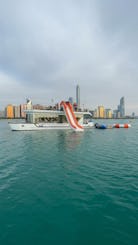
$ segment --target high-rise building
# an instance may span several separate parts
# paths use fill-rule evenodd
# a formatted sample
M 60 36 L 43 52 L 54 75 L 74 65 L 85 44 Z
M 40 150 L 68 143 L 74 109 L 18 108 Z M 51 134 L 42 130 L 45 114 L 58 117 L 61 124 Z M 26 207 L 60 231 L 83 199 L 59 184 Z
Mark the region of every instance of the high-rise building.
M 108 118 L 112 118 L 112 110 L 110 109 L 105 109 L 105 117 Z
M 99 116 L 98 114 L 99 118 L 104 118 L 105 116 L 105 111 L 104 106 L 98 106 L 98 112 Z
M 116 109 L 117 110 L 113 110 L 113 118 L 117 118 L 118 116 L 118 110 Z
M 6 118 L 12 118 L 10 119 L 14 118 L 14 110 L 13 105 L 9 104 L 6 108 Z
M 120 100 L 120 108 L 119 106 L 120 112 L 120 117 L 125 117 L 125 103 L 124 98 L 123 96 Z
M 14 106 L 14 118 L 20 118 L 21 114 L 20 113 L 20 106 Z
M 100 117 L 99 116 L 99 112 L 97 107 L 94 111 L 93 116 L 96 118 Z
M 25 113 L 26 108 L 27 110 L 27 105 L 25 104 L 21 104 L 20 106 L 20 110 L 21 118 L 25 118 L 26 114 Z
M 80 109 L 80 88 L 78 84 L 76 87 L 76 101 L 78 109 Z

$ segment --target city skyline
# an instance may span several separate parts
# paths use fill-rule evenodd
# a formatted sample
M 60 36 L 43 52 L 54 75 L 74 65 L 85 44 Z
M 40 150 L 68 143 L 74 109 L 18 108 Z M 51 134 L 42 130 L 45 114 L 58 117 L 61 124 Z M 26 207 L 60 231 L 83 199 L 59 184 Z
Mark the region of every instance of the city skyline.
M 103 105 L 105 104 L 98 104 L 95 108 L 91 106 L 91 108 L 84 107 L 84 103 L 81 107 L 80 105 L 81 105 L 80 87 L 78 84 L 76 87 L 76 98 L 70 96 L 67 100 L 68 101 L 72 104 L 72 105 L 77 106 L 78 110 L 84 110 L 93 111 L 94 113 L 95 114 L 98 109 L 99 108 L 101 107 L 109 113 L 116 114 L 115 118 L 116 117 L 120 118 L 118 117 L 124 118 L 126 116 L 130 116 L 134 115 L 137 116 L 134 111 L 130 114 L 126 114 L 125 111 L 126 111 L 125 100 L 124 96 L 123 95 L 120 99 L 119 105 L 118 103 L 115 108 L 111 108 L 110 105 L 108 108 Z M 54 105 L 52 100 L 51 103 L 47 104 L 39 104 L 41 103 L 34 104 L 30 98 L 28 98 L 27 97 L 26 102 L 18 104 L 19 105 L 15 104 L 9 103 L 5 106 L 3 110 L 0 109 L 0 112 L 4 112 L 8 106 L 11 106 L 16 108 L 16 110 L 18 110 L 17 108 L 21 106 L 21 107 L 26 105 L 29 102 L 27 101 L 31 102 L 31 104 L 36 110 L 38 106 L 38 109 L 49 108 L 55 107 L 55 108 L 60 105 L 60 101 L 57 101 Z
M 103 105 L 98 105 L 97 108 L 93 108 L 91 111 L 89 108 L 80 107 L 79 104 L 81 99 L 80 94 L 80 88 L 78 84 L 76 87 L 76 99 L 75 101 L 73 97 L 69 97 L 68 100 L 72 105 L 74 109 L 74 111 L 78 110 L 79 111 L 90 111 L 92 114 L 93 118 L 131 118 L 137 118 L 137 115 L 135 115 L 134 111 L 131 115 L 125 114 L 126 109 L 125 106 L 125 98 L 123 97 L 120 98 L 120 102 L 116 108 L 105 108 L 105 106 Z M 18 118 L 26 116 L 24 110 L 29 109 L 29 110 L 33 109 L 44 110 L 60 110 L 60 103 L 56 103 L 55 105 L 51 105 L 33 104 L 34 103 L 30 100 L 32 99 L 26 99 L 26 103 L 18 105 L 15 105 L 9 104 L 6 106 L 4 111 L 0 111 L 0 119 L 1 117 L 10 118 Z
M 110 108 L 105 108 L 104 105 L 100 105 L 96 107 L 98 108 L 93 108 L 93 110 L 89 110 L 88 108 L 80 108 L 71 96 L 68 101 L 72 104 L 74 112 L 75 111 L 90 111 L 90 114 L 91 112 L 93 118 L 111 119 L 128 118 L 137 118 L 137 117 L 134 112 L 132 115 L 126 115 L 125 112 L 125 98 L 121 96 L 120 103 L 115 110 Z M 47 110 L 60 110 L 60 103 L 58 103 L 54 105 L 46 106 L 38 104 L 34 105 L 30 99 L 26 99 L 26 104 L 14 105 L 11 104 L 7 105 L 7 106 L 4 111 L 0 111 L 0 118 L 6 118 L 10 119 L 19 118 L 25 118 L 25 114 L 26 114 L 24 110 L 42 110 L 40 111 Z M 76 95 L 76 100 L 78 99 Z M 77 88 L 79 87 L 78 85 Z
M 58 3 L 54 0 L 49 1 L 35 0 L 13 1 L 7 0 L 1 2 L 0 14 L 1 18 L 0 25 L 0 35 L 1 39 L 0 56 L 0 111 L 9 103 L 16 104 L 21 104 L 25 102 L 26 97 L 30 97 L 34 103 L 46 104 L 55 103 L 63 100 L 67 100 L 70 96 L 75 98 L 75 85 L 79 84 L 81 91 L 81 106 L 91 109 L 96 107 L 102 103 L 106 107 L 116 108 L 117 102 L 122 95 L 126 98 L 125 104 L 126 110 L 125 114 L 131 115 L 134 111 L 138 116 L 138 105 L 137 94 L 138 86 L 137 82 L 138 78 L 138 29 L 137 31 L 138 19 L 137 12 L 138 6 L 138 2 L 135 0 L 130 1 L 126 0 L 108 1 L 110 0 L 76 1 L 66 1 L 60 0 Z

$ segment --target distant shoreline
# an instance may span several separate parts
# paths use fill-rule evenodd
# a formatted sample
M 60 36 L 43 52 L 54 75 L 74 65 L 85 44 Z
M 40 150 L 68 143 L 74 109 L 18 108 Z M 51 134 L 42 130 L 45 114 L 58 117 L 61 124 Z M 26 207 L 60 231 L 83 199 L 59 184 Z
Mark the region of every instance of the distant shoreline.
M 1 117 L 0 120 L 25 120 L 25 118 L 9 118 Z

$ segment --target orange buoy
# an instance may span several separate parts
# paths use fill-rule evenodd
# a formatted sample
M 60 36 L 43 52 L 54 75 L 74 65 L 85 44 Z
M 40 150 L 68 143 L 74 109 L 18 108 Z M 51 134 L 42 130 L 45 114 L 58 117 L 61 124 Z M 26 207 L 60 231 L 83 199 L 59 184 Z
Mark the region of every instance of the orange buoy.
M 120 125 L 119 124 L 115 124 L 114 128 L 115 127 L 116 128 L 120 128 Z
M 129 124 L 114 124 L 114 128 L 128 128 L 132 126 Z

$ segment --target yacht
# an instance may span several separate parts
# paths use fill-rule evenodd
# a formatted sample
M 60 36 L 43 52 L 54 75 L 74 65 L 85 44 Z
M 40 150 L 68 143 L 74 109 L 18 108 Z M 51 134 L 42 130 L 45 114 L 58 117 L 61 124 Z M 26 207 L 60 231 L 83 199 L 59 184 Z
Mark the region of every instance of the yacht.
M 69 102 L 62 101 L 61 104 L 61 110 L 38 110 L 34 109 L 26 110 L 25 109 L 26 119 L 24 122 L 9 122 L 9 125 L 12 131 L 17 131 L 36 130 L 57 129 L 71 129 L 75 131 L 82 131 L 87 128 L 91 128 L 95 126 L 92 120 L 92 116 L 90 112 L 74 112 L 72 106 Z

